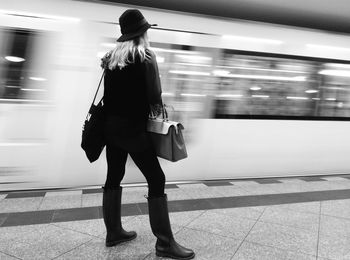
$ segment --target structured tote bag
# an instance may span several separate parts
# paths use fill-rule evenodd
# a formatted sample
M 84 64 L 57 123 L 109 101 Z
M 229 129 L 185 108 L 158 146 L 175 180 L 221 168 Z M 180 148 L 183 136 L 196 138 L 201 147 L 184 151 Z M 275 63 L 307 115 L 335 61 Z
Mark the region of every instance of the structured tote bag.
M 105 73 L 105 70 L 102 75 L 94 98 L 87 115 L 83 126 L 82 135 L 81 147 L 85 152 L 88 159 L 91 163 L 98 159 L 102 151 L 105 146 L 105 140 L 103 132 L 105 117 L 103 103 L 102 104 L 103 99 L 102 97 L 100 101 L 96 106 L 94 103 L 103 78 Z
M 182 132 L 184 128 L 181 123 L 168 120 L 168 116 L 164 105 L 162 111 L 163 118 L 156 118 L 152 116 L 148 119 L 147 130 L 150 136 L 155 150 L 158 157 L 174 162 L 178 161 L 187 157 L 187 152 Z

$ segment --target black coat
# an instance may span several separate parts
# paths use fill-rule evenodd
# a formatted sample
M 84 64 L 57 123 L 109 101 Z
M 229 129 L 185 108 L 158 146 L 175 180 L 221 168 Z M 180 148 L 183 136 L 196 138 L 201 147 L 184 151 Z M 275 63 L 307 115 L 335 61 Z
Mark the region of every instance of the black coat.
M 135 63 L 129 64 L 120 70 L 117 66 L 113 71 L 105 67 L 104 86 L 104 109 L 106 114 L 105 133 L 107 143 L 112 142 L 128 151 L 138 151 L 143 149 L 150 144 L 147 136 L 146 128 L 150 107 L 158 107 L 162 105 L 161 93 L 162 93 L 156 57 L 152 51 L 147 49 L 148 58 L 143 62 L 136 56 Z

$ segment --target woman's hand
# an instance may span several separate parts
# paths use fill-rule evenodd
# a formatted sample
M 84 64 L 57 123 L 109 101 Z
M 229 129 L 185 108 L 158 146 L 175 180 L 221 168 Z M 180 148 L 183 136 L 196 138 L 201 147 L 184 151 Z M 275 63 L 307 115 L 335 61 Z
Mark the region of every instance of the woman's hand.
M 150 105 L 150 115 L 153 117 L 157 117 L 163 114 L 163 108 L 162 104 L 152 104 L 154 105 Z

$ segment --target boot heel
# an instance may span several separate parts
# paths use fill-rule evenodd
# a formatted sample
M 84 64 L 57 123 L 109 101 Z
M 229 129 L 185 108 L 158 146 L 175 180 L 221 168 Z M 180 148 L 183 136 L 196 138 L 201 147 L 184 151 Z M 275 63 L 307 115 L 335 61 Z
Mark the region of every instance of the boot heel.
M 156 251 L 156 256 L 161 257 L 166 257 L 168 256 L 164 253 L 163 253 Z
M 194 254 L 188 257 L 178 257 L 172 256 L 166 253 L 156 251 L 156 256 L 161 257 L 163 257 L 175 259 L 187 260 L 192 259 L 195 257 L 195 253 L 192 253 Z
M 127 238 L 122 239 L 120 240 L 108 242 L 105 243 L 106 247 L 112 247 L 122 243 L 130 241 L 136 238 L 137 236 L 137 234 L 136 231 L 134 235 Z

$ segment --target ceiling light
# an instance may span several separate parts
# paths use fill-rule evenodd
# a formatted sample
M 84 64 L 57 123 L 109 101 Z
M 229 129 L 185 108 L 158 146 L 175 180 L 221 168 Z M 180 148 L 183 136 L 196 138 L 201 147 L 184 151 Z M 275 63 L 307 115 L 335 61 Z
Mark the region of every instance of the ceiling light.
M 192 61 L 199 62 L 210 61 L 213 59 L 210 57 L 205 56 L 191 55 L 177 54 L 176 56 L 182 59 L 190 59 Z
M 257 90 L 261 90 L 261 88 L 262 87 L 254 86 L 250 88 L 250 90 L 257 91 Z
M 188 93 L 181 93 L 181 96 L 186 96 L 199 97 L 203 97 L 207 95 L 202 94 Z
M 252 95 L 252 97 L 263 98 L 269 98 L 269 95 Z
M 44 89 L 35 89 L 25 88 L 21 88 L 21 90 L 28 91 L 47 91 Z
M 330 63 L 326 63 L 323 65 L 328 66 L 338 68 L 350 69 L 350 64 L 346 64 Z
M 212 73 L 216 76 L 220 76 L 227 75 L 231 72 L 230 71 L 226 70 L 213 70 Z
M 46 81 L 46 79 L 45 78 L 37 77 L 29 77 L 29 79 L 37 81 Z
M 304 100 L 309 99 L 306 97 L 300 97 L 290 96 L 285 97 L 288 99 Z
M 336 101 L 336 98 L 327 98 L 324 100 L 331 101 Z
M 318 91 L 319 90 L 310 89 L 305 91 L 307 93 L 317 93 Z
M 25 59 L 20 57 L 14 56 L 6 56 L 5 59 L 12 62 L 21 62 L 25 61 Z
M 317 73 L 324 75 L 337 76 L 346 77 L 350 77 L 350 70 L 322 70 Z

